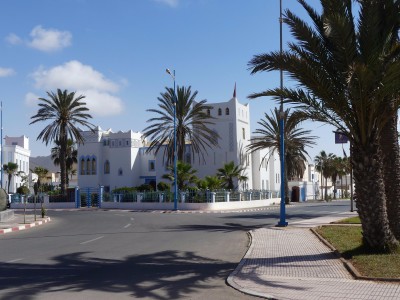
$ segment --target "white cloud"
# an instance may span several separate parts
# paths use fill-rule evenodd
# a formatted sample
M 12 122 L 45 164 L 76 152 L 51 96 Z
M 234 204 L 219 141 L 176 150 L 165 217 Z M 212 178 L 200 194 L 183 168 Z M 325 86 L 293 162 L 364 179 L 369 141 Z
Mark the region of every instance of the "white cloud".
M 165 4 L 171 7 L 177 7 L 179 3 L 179 0 L 153 0 L 159 3 Z
M 6 40 L 9 44 L 14 45 L 21 44 L 23 42 L 21 38 L 15 34 L 14 33 L 10 33 L 6 38 Z
M 66 89 L 70 91 L 76 91 L 76 95 L 86 95 L 85 101 L 93 116 L 106 116 L 115 115 L 121 113 L 123 108 L 122 100 L 112 94 L 119 90 L 119 85 L 108 79 L 101 73 L 90 66 L 85 65 L 78 61 L 71 61 L 64 64 L 48 69 L 41 67 L 31 75 L 35 83 L 35 88 L 48 91 L 54 91 L 58 88 L 62 90 Z M 27 105 L 30 102 L 26 100 Z
M 93 89 L 101 91 L 112 92 L 118 91 L 119 87 L 117 84 L 105 78 L 103 74 L 95 70 L 91 66 L 85 65 L 76 60 L 65 63 L 65 64 L 48 69 L 40 68 L 32 75 L 35 82 L 35 88 L 52 89 L 56 89 L 58 88 L 76 90 L 84 90 Z
M 31 107 L 36 105 L 38 102 L 38 98 L 40 97 L 35 94 L 30 92 L 25 95 L 25 103 L 26 105 Z
M 4 68 L 0 67 L 0 77 L 6 77 L 11 76 L 15 74 L 15 71 L 13 69 L 9 68 Z
M 32 40 L 27 44 L 31 47 L 37 49 L 41 51 L 49 52 L 59 50 L 63 48 L 67 47 L 71 45 L 72 36 L 70 32 L 66 31 L 61 31 L 54 29 L 46 29 L 39 25 L 33 28 L 30 34 Z
M 104 116 L 117 115 L 121 113 L 123 109 L 123 105 L 121 100 L 119 98 L 112 95 L 108 93 L 97 91 L 99 90 L 88 90 L 84 91 L 78 91 L 76 95 L 84 95 L 85 97 L 82 101 L 86 102 L 88 109 L 89 107 L 90 113 L 94 116 Z

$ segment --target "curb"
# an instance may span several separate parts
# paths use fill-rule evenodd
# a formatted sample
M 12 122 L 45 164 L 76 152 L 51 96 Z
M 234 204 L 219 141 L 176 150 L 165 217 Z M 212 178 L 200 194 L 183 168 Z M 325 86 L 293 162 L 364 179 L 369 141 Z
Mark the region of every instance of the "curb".
M 310 228 L 310 231 L 324 244 L 329 248 L 330 248 L 335 255 L 339 258 L 345 267 L 354 278 L 354 279 L 359 280 L 377 281 L 382 282 L 394 282 L 399 283 L 400 279 L 396 278 L 389 278 L 373 277 L 369 277 L 361 275 L 351 262 L 342 257 L 342 256 L 338 250 L 324 238 L 316 231 L 316 228 L 320 228 L 322 226 L 319 226 L 315 228 Z M 333 224 L 331 225 L 335 225 L 337 224 Z
M 19 226 L 13 227 L 12 228 L 0 229 L 0 234 L 4 234 L 12 232 L 19 231 L 27 229 L 41 225 L 51 221 L 50 217 L 46 217 L 45 219 L 28 224 L 24 224 Z
M 264 298 L 269 299 L 276 299 L 275 297 L 269 294 L 262 293 L 251 290 L 251 289 L 240 286 L 234 282 L 234 278 L 244 265 L 245 261 L 251 254 L 255 245 L 251 242 L 253 241 L 253 236 L 252 231 L 247 232 L 249 239 L 249 247 L 244 256 L 241 260 L 238 265 L 235 269 L 228 277 L 226 280 L 227 284 L 238 291 L 248 295 Z

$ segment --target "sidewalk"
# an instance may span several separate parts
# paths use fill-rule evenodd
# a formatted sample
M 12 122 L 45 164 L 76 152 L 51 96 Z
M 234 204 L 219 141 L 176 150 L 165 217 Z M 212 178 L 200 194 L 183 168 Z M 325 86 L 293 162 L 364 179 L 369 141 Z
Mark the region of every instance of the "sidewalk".
M 289 227 L 283 228 L 274 227 L 258 229 L 250 232 L 251 236 L 251 245 L 247 253 L 233 273 L 228 277 L 228 283 L 233 287 L 245 293 L 270 299 L 305 299 L 309 300 L 334 299 L 369 299 L 373 300 L 382 299 L 386 300 L 393 299 L 400 299 L 400 284 L 396 283 L 377 282 L 362 280 L 355 280 L 346 269 L 340 259 L 311 232 L 309 228 L 329 223 L 355 214 L 348 213 L 339 215 L 291 223 Z
M 30 210 L 25 216 L 25 223 L 24 221 L 24 217 L 23 212 L 17 212 L 15 213 L 13 218 L 9 219 L 10 220 L 0 222 L 0 235 L 3 234 L 12 232 L 20 230 L 24 230 L 30 228 L 41 225 L 50 221 L 51 221 L 50 217 L 41 218 L 40 212 L 39 210 L 36 216 L 36 222 L 34 216 Z

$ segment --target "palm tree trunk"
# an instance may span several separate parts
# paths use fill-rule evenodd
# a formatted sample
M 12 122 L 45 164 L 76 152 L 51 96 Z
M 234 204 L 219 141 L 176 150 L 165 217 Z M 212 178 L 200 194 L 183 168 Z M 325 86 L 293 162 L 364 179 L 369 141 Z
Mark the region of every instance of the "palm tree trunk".
M 66 152 L 67 140 L 67 136 L 65 130 L 65 128 L 61 128 L 60 137 L 60 174 L 61 194 L 64 195 L 66 194 Z
M 398 141 L 397 122 L 398 118 L 396 112 L 385 126 L 380 135 L 380 147 L 382 151 L 383 165 L 383 175 L 387 200 L 386 204 L 388 213 L 389 224 L 392 231 L 396 238 L 400 241 L 400 184 L 399 186 L 400 178 L 400 154 Z
M 385 187 L 383 182 L 382 165 L 382 160 L 377 138 L 375 143 L 371 142 L 365 146 L 358 146 L 357 143 L 352 143 L 351 150 L 352 164 L 354 172 L 355 193 L 355 197 L 357 204 L 358 213 L 360 217 L 362 225 L 364 243 L 373 248 L 379 250 L 391 250 L 398 246 L 398 243 L 390 229 L 387 215 Z

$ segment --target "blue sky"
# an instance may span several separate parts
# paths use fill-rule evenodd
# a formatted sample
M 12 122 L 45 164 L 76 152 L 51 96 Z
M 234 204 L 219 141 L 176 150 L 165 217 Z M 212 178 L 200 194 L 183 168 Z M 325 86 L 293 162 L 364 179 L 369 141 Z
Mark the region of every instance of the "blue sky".
M 236 81 L 238 99 L 242 103 L 250 102 L 251 130 L 255 130 L 260 119 L 277 105 L 267 98 L 252 100 L 247 99 L 248 94 L 279 86 L 279 72 L 261 73 L 251 76 L 246 65 L 253 55 L 279 49 L 279 0 L 273 0 L 88 0 L 2 0 L 0 6 L 0 99 L 3 103 L 3 136 L 29 136 L 32 156 L 48 156 L 50 149 L 35 139 L 46 123 L 30 124 L 30 117 L 37 112 L 37 97 L 46 97 L 46 91 L 53 91 L 59 88 L 83 94 L 93 117 L 92 122 L 104 129 L 142 131 L 146 126 L 146 120 L 153 116 L 145 109 L 156 108 L 158 95 L 174 83 L 164 69 L 176 69 L 176 81 L 178 85 L 192 86 L 192 90 L 198 90 L 197 100 L 205 99 L 209 102 L 223 102 L 231 99 Z M 313 130 L 313 134 L 319 136 L 318 144 L 308 151 L 312 159 L 322 150 L 342 155 L 341 145 L 334 145 L 333 127 L 307 121 L 302 127 Z M 295 0 L 283 0 L 284 9 L 288 8 L 305 18 L 304 12 Z M 284 27 L 284 45 L 291 40 L 289 31 Z M 319 0 L 309 0 L 310 5 L 318 5 Z

